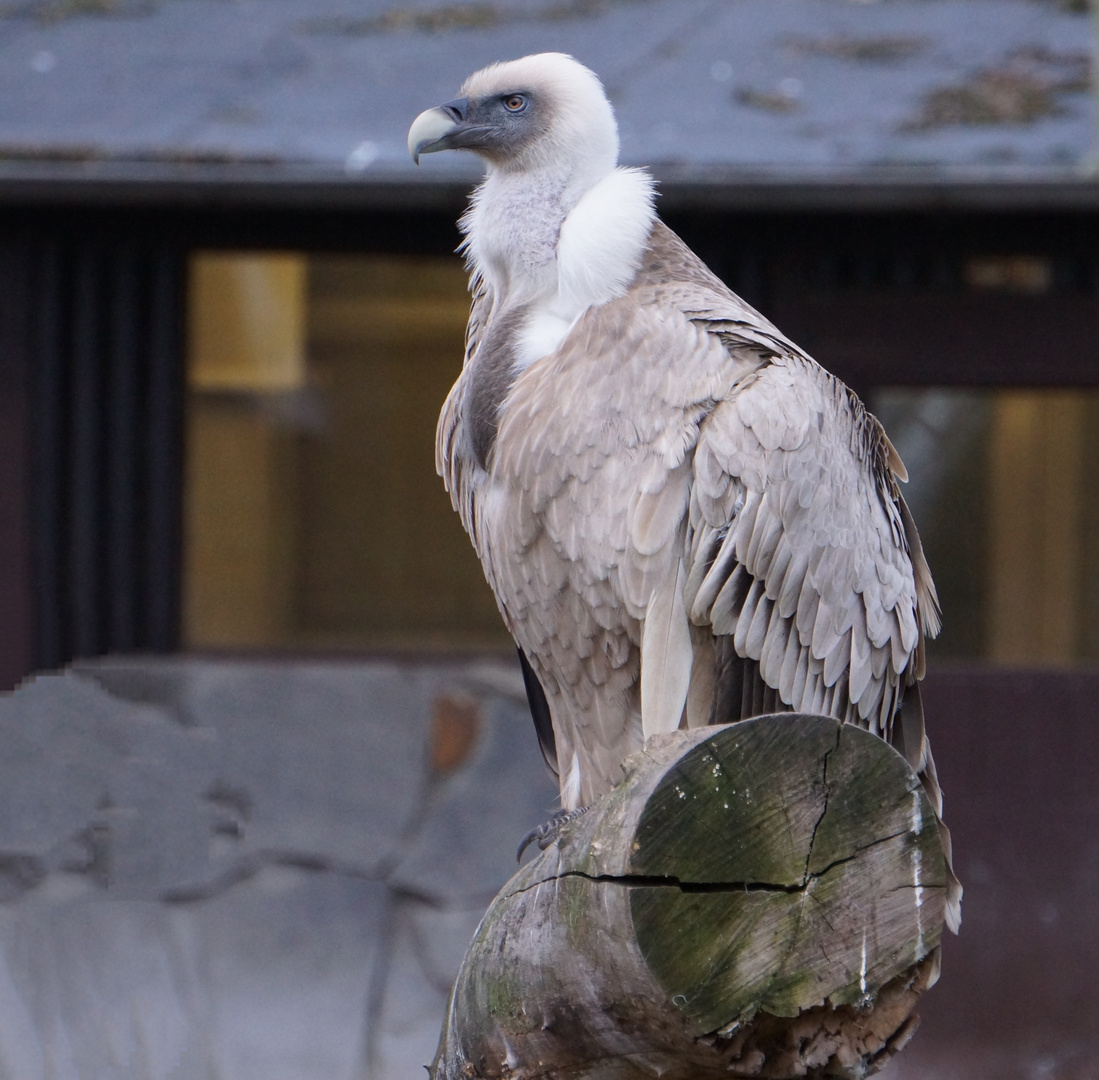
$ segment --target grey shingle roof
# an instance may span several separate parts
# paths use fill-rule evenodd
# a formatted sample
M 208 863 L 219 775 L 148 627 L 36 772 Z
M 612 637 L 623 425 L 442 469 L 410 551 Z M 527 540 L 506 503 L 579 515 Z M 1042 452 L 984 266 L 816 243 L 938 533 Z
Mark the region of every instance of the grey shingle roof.
M 411 198 L 476 177 L 476 163 L 455 154 L 427 159 L 418 173 L 407 158 L 404 133 L 417 111 L 453 96 L 466 73 L 490 61 L 548 49 L 568 51 L 600 73 L 618 110 L 626 162 L 648 164 L 673 187 L 713 192 L 734 180 L 744 190 L 793 184 L 995 182 L 1076 191 L 1095 156 L 1096 115 L 1086 76 L 1095 34 L 1081 0 L 585 0 L 311 0 L 8 0 L 0 5 L 0 182 L 11 186 L 35 179 L 239 182 L 371 191 Z

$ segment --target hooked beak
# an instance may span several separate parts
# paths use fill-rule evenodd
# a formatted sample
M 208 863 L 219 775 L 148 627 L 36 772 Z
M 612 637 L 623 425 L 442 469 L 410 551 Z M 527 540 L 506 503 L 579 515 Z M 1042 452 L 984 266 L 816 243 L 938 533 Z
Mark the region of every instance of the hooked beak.
M 491 129 L 469 123 L 469 98 L 459 98 L 423 112 L 413 122 L 408 135 L 408 146 L 410 154 L 418 166 L 420 154 L 437 152 L 449 149 L 474 148 L 482 135 L 488 133 Z

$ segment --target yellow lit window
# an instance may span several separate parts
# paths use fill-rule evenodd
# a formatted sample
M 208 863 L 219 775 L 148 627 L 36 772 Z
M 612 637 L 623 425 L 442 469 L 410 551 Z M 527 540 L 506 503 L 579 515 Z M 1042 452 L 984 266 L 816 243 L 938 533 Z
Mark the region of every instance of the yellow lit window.
M 905 491 L 917 521 L 944 607 L 944 631 L 930 655 L 976 659 L 1017 666 L 1064 666 L 1099 661 L 1099 415 L 1099 393 L 1088 390 L 905 390 L 879 392 L 872 404 L 899 449 L 912 478 Z
M 440 406 L 460 367 L 468 301 L 463 270 L 457 260 L 407 257 L 359 257 L 210 252 L 193 257 L 190 276 L 189 377 L 185 522 L 184 637 L 189 647 L 305 649 L 496 648 L 509 642 L 484 577 L 434 468 L 434 427 Z

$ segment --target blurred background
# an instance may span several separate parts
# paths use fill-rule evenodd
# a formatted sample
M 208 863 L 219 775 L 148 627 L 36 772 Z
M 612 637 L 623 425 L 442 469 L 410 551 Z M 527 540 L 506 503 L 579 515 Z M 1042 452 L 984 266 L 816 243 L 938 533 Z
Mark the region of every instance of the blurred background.
M 434 421 L 460 366 L 468 301 L 455 224 L 479 168 L 460 154 L 409 162 L 404 135 L 420 110 L 449 99 L 474 68 L 539 50 L 568 51 L 601 75 L 620 119 L 623 162 L 652 167 L 662 215 L 729 284 L 867 400 L 896 443 L 912 477 L 907 491 L 942 598 L 945 630 L 929 651 L 926 708 L 966 897 L 962 937 L 946 942 L 943 981 L 925 1000 L 923 1029 L 890 1076 L 1099 1078 L 1099 716 L 1099 92 L 1092 74 L 1099 17 L 1081 0 L 12 0 L 0 4 L 0 685 L 21 690 L 0 700 L 0 1077 L 291 1079 L 413 1077 L 432 1055 L 448 987 L 481 910 L 511 872 L 515 841 L 553 808 L 506 632 L 433 464 Z

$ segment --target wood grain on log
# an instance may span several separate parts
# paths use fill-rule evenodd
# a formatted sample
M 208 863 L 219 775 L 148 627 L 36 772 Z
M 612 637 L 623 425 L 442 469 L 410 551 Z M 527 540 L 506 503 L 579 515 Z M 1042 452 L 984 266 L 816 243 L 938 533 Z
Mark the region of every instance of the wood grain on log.
M 936 818 L 918 779 L 901 756 L 875 735 L 828 718 L 784 714 L 653 738 L 624 765 L 624 781 L 563 830 L 559 841 L 518 872 L 491 904 L 467 952 L 451 1000 L 431 1080 L 498 1077 L 609 1080 L 658 1076 L 670 1080 L 730 1077 L 868 1076 L 877 1069 L 914 1031 L 913 1004 L 936 976 L 947 878 Z

